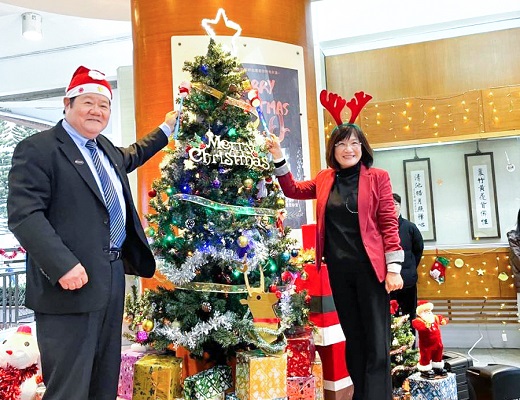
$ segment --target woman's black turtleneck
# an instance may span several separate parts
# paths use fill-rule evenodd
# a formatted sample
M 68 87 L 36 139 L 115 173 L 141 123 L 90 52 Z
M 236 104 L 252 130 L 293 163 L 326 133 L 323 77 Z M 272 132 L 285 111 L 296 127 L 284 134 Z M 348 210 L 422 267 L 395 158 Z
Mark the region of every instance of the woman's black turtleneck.
M 324 254 L 326 261 L 333 263 L 344 262 L 369 262 L 361 237 L 360 230 L 358 208 L 358 187 L 361 164 L 360 162 L 354 166 L 339 170 L 336 174 L 335 182 L 329 196 L 326 207 L 325 220 L 326 233 Z

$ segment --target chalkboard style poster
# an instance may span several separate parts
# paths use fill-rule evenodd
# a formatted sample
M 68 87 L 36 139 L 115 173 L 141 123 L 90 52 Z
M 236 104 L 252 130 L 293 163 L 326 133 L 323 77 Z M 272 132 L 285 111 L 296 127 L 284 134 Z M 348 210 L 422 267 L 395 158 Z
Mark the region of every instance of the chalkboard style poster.
M 270 133 L 275 134 L 279 139 L 285 155 L 295 179 L 304 180 L 304 172 L 302 142 L 302 133 L 298 75 L 298 70 L 269 65 L 242 63 L 253 89 L 257 89 L 261 100 L 261 108 Z M 300 229 L 301 225 L 307 224 L 305 202 L 291 199 L 286 199 L 287 218 L 283 224 L 294 229 Z M 262 124 L 257 128 L 262 130 Z

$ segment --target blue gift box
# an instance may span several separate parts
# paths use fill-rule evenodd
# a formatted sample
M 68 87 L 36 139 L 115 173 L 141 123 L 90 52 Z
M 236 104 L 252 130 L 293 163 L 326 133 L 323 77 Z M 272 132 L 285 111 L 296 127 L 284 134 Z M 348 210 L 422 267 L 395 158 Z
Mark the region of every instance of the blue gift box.
M 458 400 L 457 391 L 457 385 L 455 375 L 454 373 L 448 373 L 448 377 L 432 379 L 434 380 L 425 379 L 420 376 L 420 372 L 418 372 L 408 377 L 408 379 L 410 388 L 411 400 Z

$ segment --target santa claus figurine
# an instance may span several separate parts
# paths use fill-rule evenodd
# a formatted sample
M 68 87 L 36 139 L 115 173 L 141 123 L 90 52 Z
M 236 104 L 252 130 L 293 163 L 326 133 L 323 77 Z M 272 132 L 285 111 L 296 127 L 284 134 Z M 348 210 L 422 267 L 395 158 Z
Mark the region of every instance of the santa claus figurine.
M 421 373 L 421 377 L 428 379 L 434 379 L 439 376 L 443 377 L 447 376 L 447 372 L 444 368 L 443 353 L 443 346 L 440 329 L 440 325 L 447 325 L 447 320 L 440 315 L 434 315 L 432 311 L 434 307 L 432 303 L 427 301 L 419 301 L 416 309 L 417 317 L 412 321 L 412 325 L 418 332 L 420 357 L 417 367 Z

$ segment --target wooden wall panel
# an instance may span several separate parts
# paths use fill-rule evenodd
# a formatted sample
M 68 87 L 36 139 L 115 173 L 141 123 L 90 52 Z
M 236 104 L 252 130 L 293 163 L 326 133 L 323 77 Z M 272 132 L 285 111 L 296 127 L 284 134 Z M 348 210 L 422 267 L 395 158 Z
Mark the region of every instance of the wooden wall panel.
M 483 118 L 486 132 L 498 132 L 516 129 L 520 128 L 520 86 L 510 86 L 501 88 L 494 88 L 482 91 L 483 114 Z
M 418 268 L 419 279 L 418 284 L 418 297 L 422 299 L 459 299 L 480 297 L 499 298 L 516 298 L 512 269 L 509 263 L 508 248 L 498 248 L 488 249 L 481 249 L 428 250 L 424 252 L 422 261 Z M 450 262 L 446 270 L 446 276 L 445 283 L 439 285 L 429 274 L 430 269 L 437 255 L 447 258 Z M 461 268 L 455 266 L 455 259 L 461 259 L 464 264 Z M 503 281 L 497 277 L 503 272 L 508 276 L 507 280 Z
M 520 28 L 506 30 L 394 47 L 326 57 L 325 63 L 327 74 L 327 88 L 346 97 L 351 96 L 357 91 L 362 90 L 373 95 L 375 102 L 412 97 L 436 97 L 478 89 L 502 86 L 520 83 Z
M 365 132 L 374 148 L 448 141 L 476 139 L 491 137 L 518 135 L 520 124 L 520 70 L 514 66 L 520 64 L 520 28 L 494 32 L 356 53 L 327 57 L 325 61 L 327 73 L 327 89 L 349 99 L 356 92 L 362 90 L 372 95 L 373 99 L 363 111 L 358 122 Z M 324 112 L 325 134 L 332 130 L 334 124 L 328 113 Z

